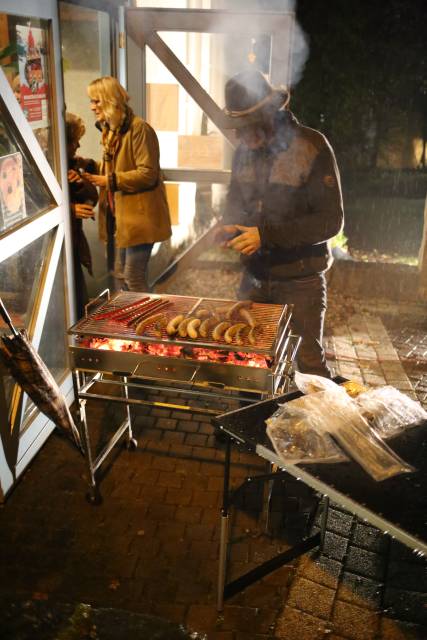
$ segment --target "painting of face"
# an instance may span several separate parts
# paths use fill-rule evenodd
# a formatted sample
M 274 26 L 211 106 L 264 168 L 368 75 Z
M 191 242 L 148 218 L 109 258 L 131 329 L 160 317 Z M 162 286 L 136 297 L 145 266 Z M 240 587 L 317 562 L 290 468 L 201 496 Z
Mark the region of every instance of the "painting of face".
M 0 197 L 3 213 L 12 214 L 21 213 L 25 213 L 24 190 L 23 182 L 22 159 L 20 154 L 16 153 L 0 159 Z

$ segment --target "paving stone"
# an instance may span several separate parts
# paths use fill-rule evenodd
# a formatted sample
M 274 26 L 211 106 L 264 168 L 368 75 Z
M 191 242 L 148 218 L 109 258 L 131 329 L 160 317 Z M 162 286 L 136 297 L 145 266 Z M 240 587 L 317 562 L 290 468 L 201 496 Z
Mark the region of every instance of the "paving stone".
M 202 507 L 188 506 L 178 506 L 174 514 L 175 519 L 179 522 L 183 522 L 191 524 L 194 523 L 200 523 L 203 511 Z
M 308 614 L 300 610 L 291 607 L 286 605 L 276 625 L 275 633 L 275 637 L 284 640 L 321 640 L 325 638 L 325 632 L 330 627 L 325 621 Z
M 386 565 L 383 557 L 379 554 L 368 551 L 359 547 L 353 546 L 350 545 L 348 551 L 344 564 L 345 570 L 355 574 L 367 577 L 380 581 L 384 579 Z
M 151 410 L 151 415 L 158 418 L 169 418 L 171 414 L 171 410 L 164 408 L 156 408 L 156 407 Z M 155 401 L 158 401 L 158 398 L 156 398 Z
M 185 444 L 190 445 L 188 446 L 202 447 L 206 446 L 207 442 L 207 436 L 199 433 L 187 433 L 187 434 L 185 438 Z
M 381 621 L 380 636 L 381 640 L 425 640 L 426 636 L 426 629 L 424 625 L 417 625 L 396 620 L 391 620 L 385 617 Z
M 183 444 L 185 439 L 185 433 L 178 432 L 174 431 L 165 431 L 163 434 L 163 441 L 165 441 L 171 443 L 172 445 L 177 444 Z
M 342 563 L 322 555 L 319 559 L 305 555 L 302 558 L 298 568 L 298 573 L 305 578 L 321 585 L 323 585 L 332 589 L 336 589 L 338 585 L 338 581 L 342 570 Z
M 173 430 L 177 427 L 178 421 L 174 419 L 168 418 L 158 418 L 156 421 L 155 426 L 156 428 L 164 430 Z
M 379 626 L 379 618 L 377 614 L 363 608 L 341 601 L 336 601 L 331 620 L 331 626 L 335 632 L 351 640 L 372 640 L 376 637 Z
M 323 549 L 323 553 L 327 556 L 336 560 L 341 561 L 345 556 L 348 544 L 348 539 L 346 538 L 327 531 L 325 535 L 325 539 Z
M 341 578 L 337 594 L 338 599 L 347 601 L 361 607 L 376 609 L 380 606 L 383 588 L 381 583 L 345 571 Z
M 330 507 L 328 511 L 327 525 L 327 529 L 332 532 L 336 533 L 344 537 L 344 536 L 348 537 L 350 533 L 354 517 L 353 515 L 347 512 L 337 510 L 336 508 Z M 318 524 L 321 518 L 321 513 L 319 513 L 316 519 L 316 521 Z
M 319 584 L 298 576 L 294 581 L 290 589 L 287 604 L 292 607 L 305 611 L 316 617 L 328 619 L 331 611 L 335 595 L 335 591 Z
M 389 546 L 389 538 L 386 536 L 379 530 L 374 527 L 358 522 L 352 535 L 352 544 L 365 548 L 373 552 L 381 553 L 385 553 Z
M 402 589 L 391 588 L 386 584 L 383 603 L 389 617 L 396 618 L 403 621 L 413 622 L 418 624 L 422 624 L 427 630 L 427 613 L 425 593 L 421 593 Z

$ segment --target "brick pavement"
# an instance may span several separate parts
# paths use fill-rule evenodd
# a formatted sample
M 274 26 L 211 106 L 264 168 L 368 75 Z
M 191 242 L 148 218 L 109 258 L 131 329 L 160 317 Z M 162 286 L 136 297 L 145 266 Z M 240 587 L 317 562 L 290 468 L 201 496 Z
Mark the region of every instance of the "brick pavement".
M 0 565 L 2 569 L 0 600 L 5 608 L 10 601 L 64 603 L 86 602 L 91 605 L 154 614 L 186 626 L 211 640 L 310 640 L 326 638 L 333 640 L 419 640 L 426 637 L 425 595 L 427 591 L 425 563 L 399 544 L 335 505 L 330 511 L 324 553 L 318 558 L 312 553 L 278 570 L 230 600 L 219 617 L 215 607 L 223 449 L 215 440 L 209 417 L 200 413 L 148 407 L 133 408 L 138 449 L 134 452 L 118 450 L 102 481 L 103 504 L 93 508 L 84 499 L 86 470 L 83 461 L 59 437 L 51 437 L 0 511 Z M 363 311 L 359 302 L 349 302 L 345 317 L 335 314 L 327 330 L 327 352 L 335 372 L 375 385 L 387 382 L 411 394 L 410 382 L 380 318 L 371 310 Z M 288 546 L 285 540 L 261 536 L 257 501 L 234 513 L 230 578 L 236 577 Z M 237 448 L 233 449 L 232 484 L 237 485 L 245 476 L 264 470 L 264 461 Z M 94 434 L 105 438 L 119 410 L 93 401 L 87 409 Z M 152 398 L 161 402 L 161 394 Z

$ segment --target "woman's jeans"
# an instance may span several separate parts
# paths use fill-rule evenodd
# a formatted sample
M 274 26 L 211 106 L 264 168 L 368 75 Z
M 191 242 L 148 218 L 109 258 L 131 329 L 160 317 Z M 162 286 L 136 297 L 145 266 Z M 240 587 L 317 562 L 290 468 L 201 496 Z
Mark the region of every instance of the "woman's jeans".
M 149 288 L 147 280 L 147 272 L 148 264 L 154 243 L 146 243 L 122 249 L 116 249 L 115 274 L 115 278 L 119 281 L 119 287 L 131 291 L 149 292 Z

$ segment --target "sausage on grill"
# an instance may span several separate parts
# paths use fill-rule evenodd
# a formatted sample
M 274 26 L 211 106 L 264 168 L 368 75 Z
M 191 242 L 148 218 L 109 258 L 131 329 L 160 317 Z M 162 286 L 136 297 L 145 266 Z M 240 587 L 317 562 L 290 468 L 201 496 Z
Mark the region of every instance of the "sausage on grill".
M 219 321 L 219 318 L 216 316 L 211 316 L 211 317 L 204 319 L 201 324 L 199 328 L 199 332 L 200 336 L 204 338 L 208 338 L 210 329 L 216 325 Z
M 252 301 L 248 300 L 244 301 L 239 301 L 235 303 L 227 310 L 226 315 L 226 319 L 228 320 L 232 320 L 233 316 L 237 314 L 240 310 L 245 309 L 249 309 L 252 305 Z
M 257 327 L 256 326 L 252 326 L 248 334 L 248 338 L 249 342 L 252 346 L 256 345 L 256 342 L 255 331 Z
M 224 335 L 224 339 L 226 343 L 230 344 L 232 343 L 234 339 L 236 339 L 236 343 L 239 344 L 239 342 L 237 342 L 237 336 L 239 331 L 244 330 L 242 329 L 248 326 L 244 323 L 236 323 L 228 328 L 225 332 Z
M 214 327 L 212 334 L 212 337 L 214 341 L 219 341 L 222 337 L 227 329 L 231 326 L 231 323 L 227 321 L 222 321 Z
M 235 337 L 235 343 L 240 346 L 244 344 L 244 337 L 243 335 L 246 330 L 251 330 L 250 326 L 244 323 L 239 323 L 239 328 L 236 332 Z
M 178 331 L 178 327 L 180 323 L 184 320 L 184 315 L 180 314 L 171 319 L 167 325 L 166 330 L 167 334 L 172 336 L 173 335 Z
M 187 337 L 188 333 L 187 328 L 188 330 L 188 325 L 194 318 L 190 316 L 190 317 L 185 318 L 179 323 L 178 328 L 178 332 L 179 336 L 183 338 Z
M 137 324 L 135 331 L 137 335 L 143 335 L 147 327 L 152 324 L 159 321 L 164 315 L 163 313 L 159 313 L 147 317 Z
M 247 308 L 240 308 L 239 311 L 240 316 L 244 319 L 247 324 L 248 324 L 253 328 L 257 325 L 256 321 L 254 317 L 251 313 Z
M 190 338 L 195 339 L 198 337 L 198 331 L 197 331 L 200 326 L 202 322 L 200 318 L 193 318 L 188 322 L 187 327 L 187 333 Z

